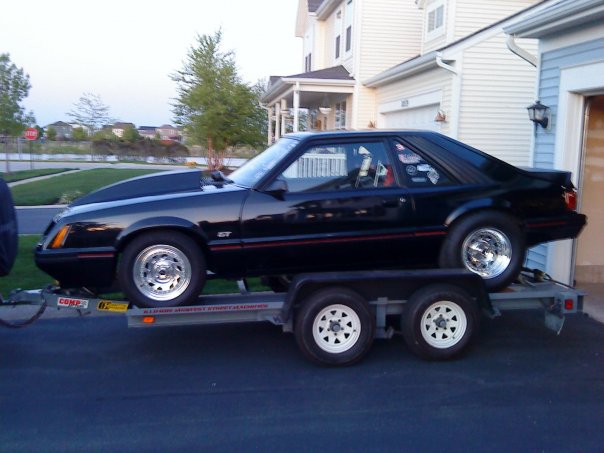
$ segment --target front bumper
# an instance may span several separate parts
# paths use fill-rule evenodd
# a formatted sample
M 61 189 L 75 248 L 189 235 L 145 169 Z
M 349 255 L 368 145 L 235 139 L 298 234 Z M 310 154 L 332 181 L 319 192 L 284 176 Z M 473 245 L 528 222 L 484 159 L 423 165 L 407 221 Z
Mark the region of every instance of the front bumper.
M 62 288 L 78 288 L 82 287 L 107 288 L 113 286 L 116 271 L 117 255 L 113 248 L 75 249 L 59 249 L 53 250 L 43 249 L 39 245 L 35 253 L 35 261 L 37 266 L 58 281 Z

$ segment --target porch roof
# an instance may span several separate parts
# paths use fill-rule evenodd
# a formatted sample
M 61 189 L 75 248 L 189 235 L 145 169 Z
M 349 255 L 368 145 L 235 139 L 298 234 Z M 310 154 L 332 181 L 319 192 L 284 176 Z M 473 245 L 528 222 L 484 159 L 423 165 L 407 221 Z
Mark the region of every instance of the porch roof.
M 280 77 L 271 77 L 271 83 L 268 90 L 262 98 L 262 102 L 272 105 L 280 100 L 291 96 L 295 88 L 301 92 L 308 93 L 304 95 L 306 102 L 313 102 L 312 98 L 320 99 L 324 93 L 352 93 L 355 84 L 355 80 L 345 68 L 341 65 L 320 70 Z M 315 93 L 314 97 L 309 93 Z

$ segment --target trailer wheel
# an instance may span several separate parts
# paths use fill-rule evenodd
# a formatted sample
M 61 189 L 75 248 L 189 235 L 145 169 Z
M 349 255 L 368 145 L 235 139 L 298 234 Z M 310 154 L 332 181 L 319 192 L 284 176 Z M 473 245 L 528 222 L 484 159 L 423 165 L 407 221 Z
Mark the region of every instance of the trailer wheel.
M 369 350 L 373 342 L 375 334 L 375 321 L 366 302 L 356 293 L 345 288 L 328 288 L 317 292 L 305 301 L 296 316 L 295 327 L 296 340 L 303 354 L 310 360 L 323 365 L 350 365 L 359 361 Z
M 401 321 L 402 332 L 407 345 L 412 352 L 421 358 L 439 360 L 445 360 L 453 358 L 461 354 L 469 344 L 478 323 L 478 313 L 475 301 L 462 289 L 451 285 L 430 285 L 419 290 L 410 297 L 407 310 L 403 313 Z

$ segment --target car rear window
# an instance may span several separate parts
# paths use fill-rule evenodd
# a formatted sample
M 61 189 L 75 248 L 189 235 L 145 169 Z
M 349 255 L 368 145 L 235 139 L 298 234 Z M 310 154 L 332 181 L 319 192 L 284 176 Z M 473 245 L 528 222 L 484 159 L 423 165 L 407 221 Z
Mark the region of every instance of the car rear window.
M 462 168 L 455 165 L 456 158 L 461 159 L 482 174 L 495 181 L 503 182 L 508 181 L 517 176 L 517 171 L 513 166 L 492 156 L 448 137 L 434 134 L 428 137 L 420 136 L 416 136 L 404 137 L 411 142 L 411 143 L 429 154 L 444 160 L 452 166 L 463 172 Z

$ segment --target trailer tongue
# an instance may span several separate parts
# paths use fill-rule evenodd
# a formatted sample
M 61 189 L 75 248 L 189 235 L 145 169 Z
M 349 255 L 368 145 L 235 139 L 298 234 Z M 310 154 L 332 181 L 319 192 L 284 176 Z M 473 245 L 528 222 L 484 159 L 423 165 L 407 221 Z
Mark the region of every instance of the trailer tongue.
M 288 293 L 248 293 L 242 284 L 242 294 L 202 296 L 196 305 L 165 308 L 129 308 L 129 302 L 98 298 L 86 292 L 66 292 L 51 287 L 41 290 L 13 291 L 5 301 L 0 299 L 0 308 L 7 310 L 18 305 L 31 305 L 41 307 L 32 318 L 20 323 L 1 322 L 10 327 L 20 327 L 30 324 L 41 316 L 44 309 L 75 310 L 83 314 L 124 314 L 129 327 L 148 328 L 163 326 L 200 325 L 248 322 L 269 322 L 295 334 L 299 346 L 305 356 L 316 363 L 331 365 L 348 365 L 359 361 L 368 351 L 375 338 L 390 338 L 396 333 L 401 333 L 411 351 L 421 357 L 429 359 L 449 359 L 465 352 L 478 326 L 481 314 L 494 318 L 509 310 L 542 310 L 547 327 L 560 334 L 566 315 L 582 312 L 584 293 L 555 282 L 525 277 L 522 283 L 510 286 L 506 291 L 488 294 L 481 279 L 468 271 L 435 269 L 418 271 L 384 271 L 304 274 L 295 277 Z

